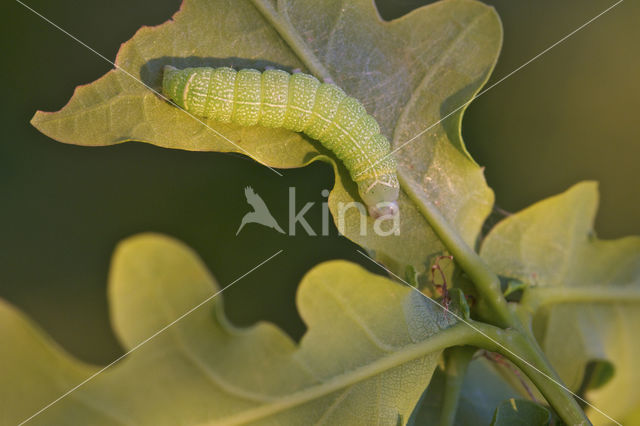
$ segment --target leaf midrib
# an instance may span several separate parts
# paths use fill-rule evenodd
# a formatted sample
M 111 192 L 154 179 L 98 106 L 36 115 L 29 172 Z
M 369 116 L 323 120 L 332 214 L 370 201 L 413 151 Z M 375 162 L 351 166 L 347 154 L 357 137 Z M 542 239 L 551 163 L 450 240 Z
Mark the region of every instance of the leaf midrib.
M 640 283 L 632 283 L 622 286 L 611 286 L 593 285 L 581 287 L 542 287 L 528 288 L 526 296 L 526 304 L 534 307 L 536 310 L 543 306 L 572 303 L 613 304 L 640 304 L 640 286 L 633 284 L 640 284 Z
M 466 344 L 472 340 L 476 331 L 464 324 L 458 323 L 431 336 L 423 342 L 408 345 L 401 350 L 378 359 L 371 363 L 348 372 L 334 377 L 321 384 L 310 387 L 283 397 L 271 403 L 265 404 L 238 414 L 202 423 L 200 426 L 229 425 L 244 424 L 270 416 L 295 406 L 301 405 L 315 399 L 325 396 L 342 389 L 424 356 L 443 350 L 447 347 Z

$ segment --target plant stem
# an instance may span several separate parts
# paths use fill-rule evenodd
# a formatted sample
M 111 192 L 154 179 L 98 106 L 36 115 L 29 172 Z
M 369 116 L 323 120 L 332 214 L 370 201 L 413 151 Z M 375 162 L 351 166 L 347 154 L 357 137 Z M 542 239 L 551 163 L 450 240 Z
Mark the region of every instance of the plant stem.
M 506 301 L 502 294 L 499 278 L 479 256 L 463 239 L 434 205 L 429 201 L 419 198 L 412 186 L 405 179 L 400 172 L 398 176 L 402 189 L 413 201 L 434 231 L 454 258 L 455 262 L 469 275 L 479 293 L 480 298 L 477 310 L 483 319 L 491 319 L 497 326 L 521 328 L 520 322 L 509 309 Z
M 537 350 L 525 350 L 527 363 L 520 359 L 511 357 L 511 361 L 519 367 L 529 378 L 566 424 L 579 425 L 590 425 L 590 422 L 573 396 L 574 395 L 564 388 L 558 376 L 548 363 L 544 354 Z
M 279 10 L 274 9 L 270 1 L 264 0 L 252 0 L 253 4 L 278 33 L 309 70 L 315 76 L 324 80 L 331 80 L 331 75 L 300 36 L 296 30 L 286 18 L 286 12 L 285 5 L 280 1 L 277 2 Z
M 474 326 L 484 334 L 477 333 L 476 346 L 499 353 L 507 358 L 521 370 L 533 383 L 566 424 L 573 425 L 590 425 L 590 422 L 570 392 L 564 386 L 535 341 L 527 335 L 517 330 L 503 330 L 483 323 L 473 322 Z
M 491 320 L 497 326 L 510 328 L 505 331 L 486 323 L 476 322 L 469 323 L 478 333 L 474 335 L 475 345 L 501 354 L 511 360 L 532 381 L 566 424 L 591 424 L 571 393 L 563 385 L 530 332 L 525 326 L 516 312 L 510 309 L 502 293 L 498 277 L 479 256 L 463 239 L 434 205 L 428 201 L 418 197 L 413 187 L 399 174 L 400 184 L 405 192 L 413 201 L 434 231 L 452 255 L 457 263 L 470 277 L 478 291 L 480 299 L 477 312 L 483 320 Z
M 440 426 L 449 426 L 454 425 L 459 399 L 460 393 L 468 365 L 477 349 L 469 346 L 456 346 L 446 350 L 444 355 L 445 359 L 445 379 L 444 398 L 439 422 Z

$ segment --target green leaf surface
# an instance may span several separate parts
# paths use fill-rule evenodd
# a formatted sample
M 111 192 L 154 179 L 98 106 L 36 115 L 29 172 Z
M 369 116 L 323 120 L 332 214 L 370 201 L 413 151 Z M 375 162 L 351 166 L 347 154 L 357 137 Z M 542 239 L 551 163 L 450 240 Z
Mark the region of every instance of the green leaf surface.
M 550 412 L 542 406 L 534 402 L 526 400 L 520 400 L 512 398 L 501 403 L 496 410 L 494 416 L 491 426 L 545 426 L 550 424 L 551 418 Z
M 470 158 L 459 133 L 463 107 L 487 80 L 499 53 L 502 37 L 502 27 L 494 9 L 472 0 L 448 0 L 431 4 L 392 22 L 382 21 L 372 0 L 343 1 L 285 0 L 186 0 L 171 21 L 155 27 L 143 27 L 121 47 L 116 60 L 118 67 L 90 85 L 78 87 L 68 104 L 56 113 L 37 112 L 31 123 L 47 135 L 62 142 L 90 146 L 109 145 L 131 140 L 147 142 L 164 147 L 203 151 L 241 152 L 268 166 L 282 168 L 300 167 L 317 160 L 332 162 L 337 177 L 329 202 L 335 219 L 340 204 L 359 200 L 356 189 L 345 168 L 317 142 L 284 129 L 246 128 L 209 121 L 205 124 L 234 142 L 235 146 L 198 121 L 164 101 L 132 76 L 159 91 L 163 66 L 213 66 L 302 68 L 322 78 L 330 77 L 349 94 L 361 100 L 396 147 L 404 146 L 396 155 L 404 188 L 400 201 L 401 214 L 401 236 L 379 236 L 374 231 L 372 218 L 366 218 L 366 235 L 360 235 L 360 215 L 354 207 L 344 215 L 344 235 L 369 250 L 401 276 L 409 264 L 422 273 L 443 246 L 416 207 L 430 199 L 428 208 L 437 208 L 472 246 L 493 203 L 493 193 L 486 185 L 481 168 Z
M 534 332 L 549 359 L 567 385 L 577 391 L 583 382 L 585 370 L 591 361 L 604 361 L 587 382 L 586 396 L 597 407 L 615 420 L 630 424 L 639 421 L 640 392 L 637 385 L 640 381 L 640 369 L 637 362 L 640 358 L 640 341 L 636 338 L 640 324 L 640 237 L 629 237 L 611 241 L 598 240 L 594 235 L 593 224 L 598 202 L 597 189 L 595 183 L 587 182 L 576 185 L 564 193 L 538 203 L 504 220 L 488 235 L 481 249 L 481 255 L 497 272 L 506 277 L 517 279 L 529 285 L 522 297 L 522 305 L 534 314 L 533 321 Z M 606 424 L 612 422 L 590 407 L 588 413 L 594 424 Z M 609 362 L 616 371 L 611 375 L 611 366 L 607 367 Z
M 315 267 L 303 278 L 296 300 L 308 330 L 299 345 L 270 323 L 261 323 L 246 329 L 235 328 L 224 318 L 221 295 L 193 312 L 33 419 L 30 424 L 152 425 L 235 424 L 395 424 L 399 416 L 407 420 L 436 367 L 438 356 L 445 347 L 466 342 L 476 331 L 458 323 L 414 291 L 347 262 L 335 261 Z M 183 244 L 162 235 L 144 234 L 122 242 L 114 255 L 108 289 L 113 327 L 125 349 L 131 349 L 216 292 L 218 288 L 198 257 Z M 0 359 L 0 409 L 2 424 L 17 424 L 98 370 L 80 363 L 65 354 L 17 311 L 5 304 L 0 305 Z

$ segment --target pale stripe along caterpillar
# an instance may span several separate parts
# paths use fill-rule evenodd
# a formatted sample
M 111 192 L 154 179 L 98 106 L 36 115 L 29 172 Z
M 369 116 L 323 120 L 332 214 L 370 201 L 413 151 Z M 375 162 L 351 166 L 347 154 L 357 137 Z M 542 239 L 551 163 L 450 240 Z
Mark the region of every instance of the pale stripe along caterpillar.
M 358 191 L 373 217 L 393 215 L 399 210 L 396 203 L 399 191 L 395 160 L 390 156 L 390 145 L 386 137 L 381 134 L 379 125 L 358 100 L 346 95 L 344 91 L 334 84 L 320 82 L 313 76 L 303 73 L 290 74 L 282 70 L 270 69 L 263 72 L 253 69 L 236 70 L 228 67 L 212 68 L 207 67 L 179 69 L 167 65 L 164 70 L 162 92 L 177 105 L 195 116 L 246 126 L 260 125 L 265 127 L 282 128 L 306 134 L 334 152 L 345 165 L 358 187 Z

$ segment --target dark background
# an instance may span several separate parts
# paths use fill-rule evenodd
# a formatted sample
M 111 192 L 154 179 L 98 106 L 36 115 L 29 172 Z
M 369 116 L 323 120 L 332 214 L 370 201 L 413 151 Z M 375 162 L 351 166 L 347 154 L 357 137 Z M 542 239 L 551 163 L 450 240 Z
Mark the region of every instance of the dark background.
M 242 215 L 248 210 L 242 188 L 251 184 L 281 221 L 287 216 L 287 188 L 295 185 L 300 206 L 309 201 L 317 202 L 306 218 L 315 229 L 320 231 L 322 190 L 333 185 L 332 170 L 323 163 L 284 172 L 284 179 L 252 161 L 236 155 L 174 151 L 134 142 L 100 149 L 60 144 L 39 133 L 28 123 L 36 110 L 54 111 L 66 104 L 75 86 L 93 81 L 113 67 L 14 1 L 3 2 L 2 72 L 3 91 L 2 138 L 0 149 L 0 296 L 25 311 L 70 352 L 87 361 L 106 364 L 122 352 L 110 329 L 105 291 L 111 253 L 119 240 L 139 232 L 154 231 L 176 236 L 197 251 L 223 286 L 282 248 L 285 252 L 225 292 L 227 314 L 236 324 L 247 325 L 263 318 L 275 322 L 297 338 L 305 330 L 295 312 L 294 297 L 297 284 L 307 270 L 322 261 L 339 258 L 355 261 L 371 268 L 354 250 L 356 246 L 333 231 L 330 237 L 285 236 L 253 224 L 234 236 Z M 474 102 L 465 115 L 462 132 L 470 152 L 483 165 L 500 207 L 513 212 L 582 180 L 599 180 L 602 200 L 596 229 L 600 237 L 611 238 L 640 233 L 640 193 L 635 167 L 640 157 L 640 133 L 637 117 L 640 107 L 640 56 L 638 52 L 640 4 L 628 0 Z M 28 0 L 29 5 L 107 57 L 114 59 L 120 44 L 129 39 L 140 26 L 161 24 L 179 8 L 179 0 L 131 1 Z M 505 28 L 504 48 L 491 82 L 495 82 L 609 6 L 613 1 L 587 0 L 577 2 L 489 0 L 497 8 Z M 426 1 L 379 0 L 380 12 L 387 19 L 399 16 Z

